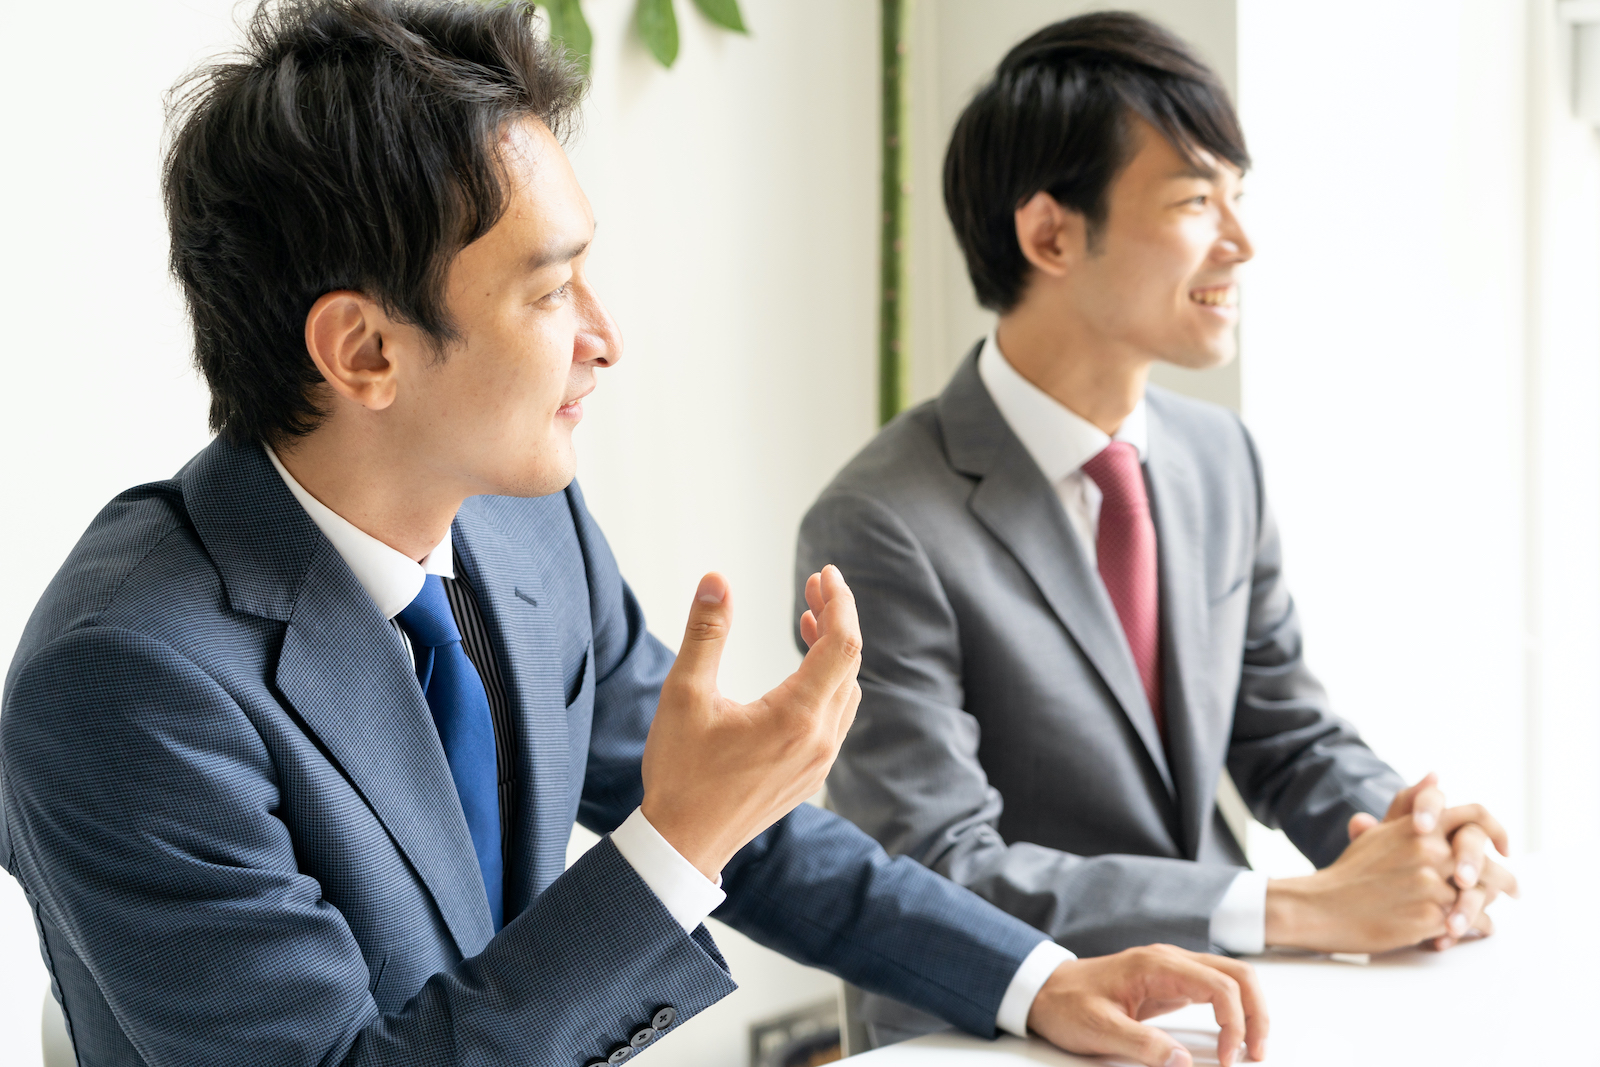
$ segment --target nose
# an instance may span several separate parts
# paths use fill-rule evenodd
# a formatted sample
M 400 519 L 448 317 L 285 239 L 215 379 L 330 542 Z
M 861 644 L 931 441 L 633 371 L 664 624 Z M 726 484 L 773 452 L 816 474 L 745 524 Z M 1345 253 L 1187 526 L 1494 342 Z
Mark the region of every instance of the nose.
M 1254 257 L 1254 247 L 1235 208 L 1228 206 L 1224 211 L 1218 240 L 1217 249 L 1221 257 L 1229 264 L 1240 264 L 1248 261 Z
M 623 346 L 620 330 L 597 295 L 585 286 L 580 311 L 580 319 L 574 347 L 574 362 L 603 367 L 614 366 L 621 358 Z

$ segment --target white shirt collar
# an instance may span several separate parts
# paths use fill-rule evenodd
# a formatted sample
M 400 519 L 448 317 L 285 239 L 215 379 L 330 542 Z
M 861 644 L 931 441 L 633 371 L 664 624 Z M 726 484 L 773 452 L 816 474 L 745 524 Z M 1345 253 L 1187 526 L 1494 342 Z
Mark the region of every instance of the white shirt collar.
M 421 589 L 427 573 L 454 578 L 451 532 L 447 529 L 444 538 L 419 564 L 400 552 L 359 529 L 312 496 L 287 470 L 271 448 L 263 446 L 270 460 L 290 491 L 334 547 L 385 618 L 392 619 L 411 603 Z
M 1082 465 L 1105 448 L 1114 439 L 1134 445 L 1142 462 L 1147 453 L 1148 419 L 1145 401 L 1141 398 L 1112 438 L 1024 378 L 1009 362 L 999 348 L 996 333 L 992 330 L 985 340 L 978 359 L 978 373 L 1000 413 L 1052 485 L 1081 469 Z

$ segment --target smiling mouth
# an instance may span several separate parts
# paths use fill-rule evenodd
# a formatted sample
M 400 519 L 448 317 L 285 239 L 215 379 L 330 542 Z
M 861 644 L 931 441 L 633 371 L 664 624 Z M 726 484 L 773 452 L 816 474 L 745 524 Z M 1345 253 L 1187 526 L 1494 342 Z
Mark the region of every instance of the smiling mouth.
M 1235 303 L 1236 286 L 1230 285 L 1191 290 L 1188 295 L 1191 302 L 1210 307 L 1232 307 Z

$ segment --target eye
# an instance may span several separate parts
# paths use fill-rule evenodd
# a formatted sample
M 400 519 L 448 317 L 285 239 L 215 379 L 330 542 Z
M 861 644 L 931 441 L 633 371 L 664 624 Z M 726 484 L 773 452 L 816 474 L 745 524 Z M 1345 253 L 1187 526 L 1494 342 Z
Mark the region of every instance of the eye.
M 1207 205 L 1210 198 L 1208 194 L 1201 194 L 1190 199 L 1187 203 L 1191 204 L 1198 207 L 1203 207 Z
M 547 293 L 539 302 L 541 303 L 558 303 L 562 301 L 568 293 L 570 285 L 570 281 Z

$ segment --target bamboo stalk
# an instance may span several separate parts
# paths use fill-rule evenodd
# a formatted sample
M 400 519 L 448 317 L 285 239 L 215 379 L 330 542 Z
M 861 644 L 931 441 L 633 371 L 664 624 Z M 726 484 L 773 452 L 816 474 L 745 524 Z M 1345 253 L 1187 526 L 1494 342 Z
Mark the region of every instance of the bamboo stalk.
M 887 423 L 905 407 L 908 382 L 908 350 L 906 320 L 908 290 L 906 268 L 909 228 L 909 153 L 906 146 L 909 129 L 909 82 L 907 68 L 911 0 L 881 0 L 882 126 L 878 395 L 879 424 Z

